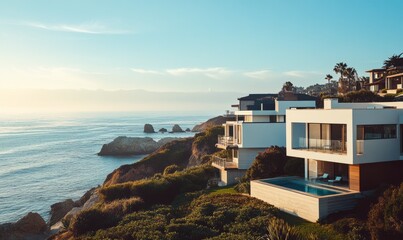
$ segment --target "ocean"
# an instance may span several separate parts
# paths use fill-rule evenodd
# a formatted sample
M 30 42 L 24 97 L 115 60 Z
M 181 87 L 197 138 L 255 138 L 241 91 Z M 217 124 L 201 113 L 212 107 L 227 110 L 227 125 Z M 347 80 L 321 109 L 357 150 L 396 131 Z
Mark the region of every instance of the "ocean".
M 163 127 L 170 130 L 174 124 L 179 124 L 184 130 L 205 121 L 213 116 L 201 116 L 167 113 L 162 114 L 148 113 L 80 113 L 82 114 L 40 115 L 34 117 L 18 116 L 0 116 L 0 223 L 16 221 L 29 212 L 38 212 L 45 220 L 49 219 L 50 206 L 54 203 L 70 198 L 77 200 L 89 189 L 102 184 L 108 174 L 121 165 L 134 163 L 140 160 L 145 156 L 115 157 L 102 157 L 97 155 L 103 144 L 108 143 L 118 136 L 139 137 L 149 136 L 156 140 L 166 137 L 185 137 L 194 136 L 194 133 L 161 133 L 147 134 L 143 133 L 143 125 L 150 122 L 156 131 Z

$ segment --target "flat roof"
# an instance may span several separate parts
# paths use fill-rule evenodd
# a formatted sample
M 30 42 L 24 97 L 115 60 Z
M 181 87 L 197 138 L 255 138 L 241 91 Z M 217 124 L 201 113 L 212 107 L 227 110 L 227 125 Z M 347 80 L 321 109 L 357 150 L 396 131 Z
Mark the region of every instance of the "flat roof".
M 377 68 L 379 69 L 374 69 L 368 70 L 365 72 L 377 72 L 386 71 L 386 69 L 384 68 Z

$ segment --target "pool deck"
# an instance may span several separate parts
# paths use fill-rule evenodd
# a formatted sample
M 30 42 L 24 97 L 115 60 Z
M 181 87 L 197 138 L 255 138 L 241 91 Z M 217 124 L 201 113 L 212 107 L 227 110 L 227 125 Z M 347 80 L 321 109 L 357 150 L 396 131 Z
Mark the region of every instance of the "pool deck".
M 357 200 L 362 196 L 360 192 L 350 190 L 343 187 L 331 186 L 313 182 L 306 181 L 302 178 L 296 177 L 278 177 L 280 178 L 264 179 L 251 181 L 251 196 L 259 199 L 273 205 L 283 211 L 300 217 L 310 221 L 315 222 L 323 218 L 332 213 L 353 209 L 356 205 L 358 201 Z M 286 181 L 300 181 L 312 186 L 338 192 L 339 193 L 323 196 L 319 196 L 309 193 L 300 191 L 277 185 L 276 183 Z

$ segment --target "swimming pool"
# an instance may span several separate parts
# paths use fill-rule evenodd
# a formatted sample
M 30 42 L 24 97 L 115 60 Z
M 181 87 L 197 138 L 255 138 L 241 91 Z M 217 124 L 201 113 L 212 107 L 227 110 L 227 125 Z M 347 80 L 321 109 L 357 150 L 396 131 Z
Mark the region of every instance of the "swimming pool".
M 269 179 L 264 179 L 266 180 L 261 180 L 261 181 L 279 186 L 299 191 L 311 194 L 318 196 L 325 196 L 337 194 L 341 193 L 342 192 L 327 189 L 320 187 L 313 186 L 313 185 L 308 182 L 304 181 L 290 180 L 277 181 L 273 181 Z

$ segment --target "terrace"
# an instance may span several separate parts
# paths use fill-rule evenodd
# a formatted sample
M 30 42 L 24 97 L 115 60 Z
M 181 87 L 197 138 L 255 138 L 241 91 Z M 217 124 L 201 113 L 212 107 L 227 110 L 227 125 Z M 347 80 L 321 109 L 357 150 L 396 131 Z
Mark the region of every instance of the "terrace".
M 251 181 L 251 196 L 255 197 L 275 206 L 281 210 L 308 220 L 314 222 L 323 218 L 332 213 L 353 209 L 356 205 L 358 200 L 361 196 L 360 192 L 353 191 L 337 186 L 330 186 L 312 181 L 308 181 L 302 178 L 296 177 L 278 177 L 280 178 L 264 179 Z

